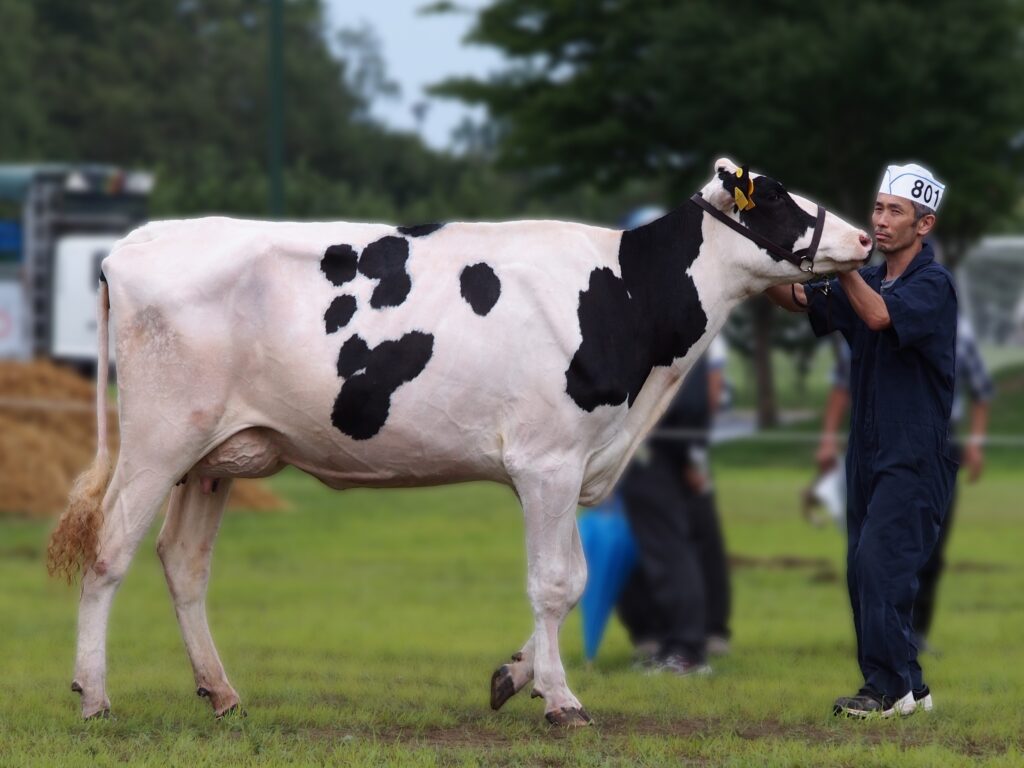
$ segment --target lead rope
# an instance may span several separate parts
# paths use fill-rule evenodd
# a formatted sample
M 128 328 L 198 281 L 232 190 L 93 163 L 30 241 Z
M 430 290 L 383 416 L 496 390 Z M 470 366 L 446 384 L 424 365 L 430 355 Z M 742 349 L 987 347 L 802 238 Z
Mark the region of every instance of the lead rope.
M 826 315 L 827 327 L 831 329 L 831 282 L 827 280 L 823 283 L 814 285 L 804 283 L 805 291 L 819 292 L 826 297 Z M 791 284 L 791 293 L 793 301 L 800 309 L 808 309 L 810 301 L 801 302 L 798 298 L 795 289 L 797 284 Z

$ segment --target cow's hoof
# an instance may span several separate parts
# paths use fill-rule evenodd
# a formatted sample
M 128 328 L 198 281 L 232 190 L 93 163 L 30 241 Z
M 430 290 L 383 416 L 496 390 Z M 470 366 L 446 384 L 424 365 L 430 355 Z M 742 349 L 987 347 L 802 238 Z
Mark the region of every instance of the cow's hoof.
M 564 707 L 544 714 L 550 725 L 565 728 L 570 728 L 583 727 L 591 725 L 593 721 L 589 714 L 582 707 L 578 708 L 572 707 Z
M 545 716 L 549 723 L 553 726 L 564 728 L 572 728 L 585 727 L 591 725 L 593 721 L 589 715 L 582 707 L 578 708 L 572 707 L 563 707 L 563 708 L 546 713 Z
M 490 705 L 493 710 L 497 711 L 517 692 L 512 677 L 511 671 L 508 665 L 503 665 L 493 673 L 491 680 L 490 695 Z
M 222 711 L 215 713 L 215 719 L 220 720 L 240 718 L 247 718 L 247 711 L 240 707 L 239 703 L 235 703 L 226 708 Z
M 111 711 L 109 707 L 104 708 L 88 714 L 83 714 L 83 720 L 87 721 L 104 720 L 112 719 Z

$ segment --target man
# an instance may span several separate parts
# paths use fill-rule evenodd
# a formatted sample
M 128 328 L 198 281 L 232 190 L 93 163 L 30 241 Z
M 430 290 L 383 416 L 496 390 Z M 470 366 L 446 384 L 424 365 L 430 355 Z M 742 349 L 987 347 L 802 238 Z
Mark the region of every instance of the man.
M 966 467 L 968 480 L 973 483 L 980 478 L 984 464 L 983 446 L 987 428 L 990 403 L 995 388 L 982 358 L 969 321 L 961 314 L 957 326 L 954 396 L 949 433 L 954 441 L 952 447 L 954 458 Z M 819 471 L 828 471 L 838 460 L 838 433 L 849 403 L 850 377 L 850 347 L 841 339 L 837 339 L 833 385 L 826 404 L 821 440 L 816 455 Z M 919 588 L 913 609 L 913 630 L 919 651 L 924 650 L 934 614 L 937 586 L 945 565 L 944 554 L 956 507 L 955 492 L 943 519 L 938 541 L 929 559 L 919 574 Z M 965 411 L 962 393 L 966 390 L 970 399 L 970 416 L 968 420 L 966 440 L 960 441 L 955 437 Z M 930 695 L 926 704 L 927 709 L 931 708 Z
M 857 694 L 836 699 L 834 714 L 858 717 L 911 714 L 929 695 L 918 660 L 911 622 L 918 574 L 935 548 L 943 515 L 948 508 L 957 465 L 951 455 L 948 432 L 953 395 L 957 302 L 951 274 L 935 261 L 931 245 L 923 239 L 932 231 L 945 188 L 928 169 L 913 164 L 886 168 L 871 218 L 877 247 L 885 258 L 884 264 L 844 274 L 817 287 L 779 286 L 767 291 L 774 302 L 792 311 L 807 311 L 816 336 L 839 330 L 851 346 L 851 430 L 846 463 L 847 481 L 848 582 L 863 686 Z
M 728 651 L 730 596 L 728 567 L 708 464 L 707 446 L 712 416 L 721 399 L 724 380 L 725 344 L 717 337 L 691 370 L 650 441 L 641 449 L 620 486 L 630 526 L 639 549 L 639 563 L 618 602 L 618 612 L 646 666 L 653 670 L 684 676 L 707 674 L 712 670 L 706 663 L 708 654 L 722 654 Z

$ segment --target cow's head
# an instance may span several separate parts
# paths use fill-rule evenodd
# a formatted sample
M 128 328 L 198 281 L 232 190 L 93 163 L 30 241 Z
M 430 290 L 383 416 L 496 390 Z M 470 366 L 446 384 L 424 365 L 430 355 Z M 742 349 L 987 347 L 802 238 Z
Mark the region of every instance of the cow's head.
M 701 191 L 703 197 L 722 212 L 738 221 L 745 227 L 790 252 L 808 247 L 812 239 L 816 222 L 817 204 L 789 192 L 775 179 L 747 171 L 726 158 L 715 161 L 715 175 Z M 871 252 L 873 244 L 867 233 L 828 211 L 819 245 L 810 272 L 801 271 L 799 266 L 767 252 L 749 241 L 730 249 L 751 273 L 774 284 L 786 282 L 803 282 L 817 275 L 851 270 L 863 265 Z M 722 239 L 740 237 L 723 226 Z

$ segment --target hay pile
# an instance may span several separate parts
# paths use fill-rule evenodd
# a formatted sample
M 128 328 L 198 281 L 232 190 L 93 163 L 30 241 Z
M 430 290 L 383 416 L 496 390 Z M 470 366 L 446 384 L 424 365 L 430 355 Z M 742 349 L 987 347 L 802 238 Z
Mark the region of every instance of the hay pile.
M 26 363 L 0 361 L 0 511 L 38 516 L 54 515 L 63 511 L 73 479 L 89 465 L 95 454 L 95 428 L 94 383 L 69 370 L 45 361 Z M 240 480 L 235 482 L 229 501 L 229 507 L 277 511 L 287 506 L 259 480 Z M 111 432 L 112 452 L 117 449 L 116 412 L 108 413 Z

